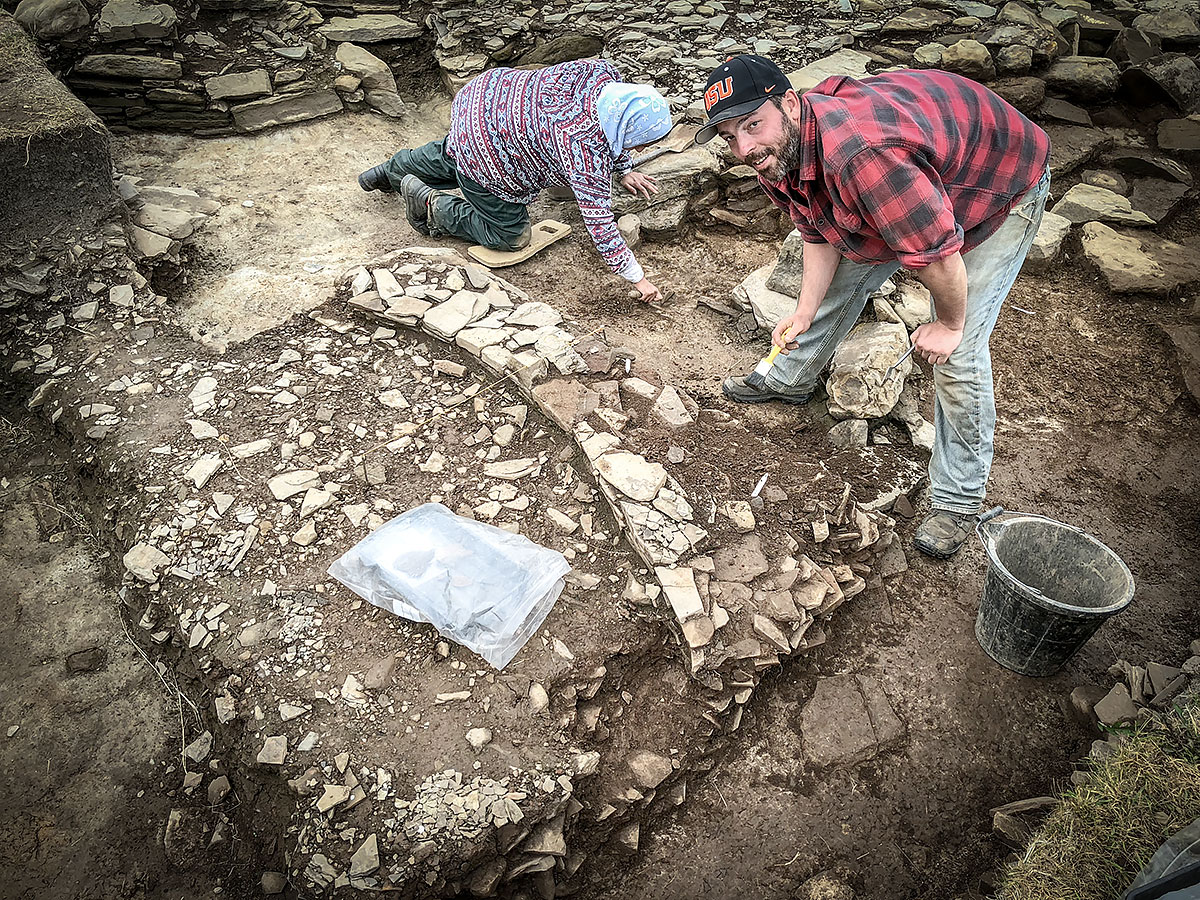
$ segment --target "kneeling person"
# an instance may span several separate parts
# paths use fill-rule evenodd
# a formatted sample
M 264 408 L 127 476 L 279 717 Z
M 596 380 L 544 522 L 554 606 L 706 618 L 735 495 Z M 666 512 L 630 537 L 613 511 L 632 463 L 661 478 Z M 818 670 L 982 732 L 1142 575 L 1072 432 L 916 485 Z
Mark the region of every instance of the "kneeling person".
M 653 178 L 632 171 L 631 149 L 656 141 L 671 131 L 668 103 L 653 87 L 621 83 L 619 73 L 610 63 L 582 59 L 533 71 L 500 68 L 487 71 L 464 86 L 453 100 L 449 135 L 414 149 L 399 150 L 391 159 L 360 174 L 362 189 L 402 193 L 409 223 L 420 233 L 431 236 L 452 235 L 501 251 L 521 250 L 531 242 L 528 206 L 543 188 L 557 185 L 571 188 L 595 246 L 610 268 L 636 287 L 644 301 L 660 296 L 615 226 L 611 200 L 611 181 L 615 171 L 625 189 L 648 198 L 658 190 Z M 458 188 L 462 198 L 447 192 Z
M 903 265 L 931 291 L 935 319 L 912 333 L 914 352 L 934 365 L 936 438 L 929 469 L 933 513 L 919 526 L 914 542 L 920 551 L 942 559 L 955 554 L 973 528 L 984 497 L 992 459 L 995 411 L 989 337 L 1038 229 L 1049 188 L 1049 139 L 1042 130 L 983 85 L 945 72 L 900 70 L 862 79 L 831 77 L 799 96 L 776 65 L 761 56 L 734 57 L 711 73 L 704 99 L 709 120 L 696 139 L 724 138 L 734 156 L 753 167 L 767 196 L 788 214 L 803 237 L 803 278 L 795 312 L 775 325 L 773 343 L 793 353 L 778 359 L 761 388 L 738 376 L 726 380 L 722 391 L 735 402 L 806 402 L 836 348 L 858 319 L 870 294 Z

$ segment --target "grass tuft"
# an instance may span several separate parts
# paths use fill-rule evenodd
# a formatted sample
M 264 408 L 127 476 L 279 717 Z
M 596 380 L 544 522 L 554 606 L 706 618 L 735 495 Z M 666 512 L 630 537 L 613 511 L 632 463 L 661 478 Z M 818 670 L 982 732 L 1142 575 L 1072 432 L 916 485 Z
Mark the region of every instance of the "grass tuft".
M 1020 860 L 1007 869 L 998 896 L 1003 900 L 1109 900 L 1122 896 L 1131 881 L 1158 848 L 1167 839 L 1200 816 L 1200 705 L 1195 698 L 1136 728 L 1110 758 L 1093 766 L 1088 782 L 1068 792 L 1034 837 Z

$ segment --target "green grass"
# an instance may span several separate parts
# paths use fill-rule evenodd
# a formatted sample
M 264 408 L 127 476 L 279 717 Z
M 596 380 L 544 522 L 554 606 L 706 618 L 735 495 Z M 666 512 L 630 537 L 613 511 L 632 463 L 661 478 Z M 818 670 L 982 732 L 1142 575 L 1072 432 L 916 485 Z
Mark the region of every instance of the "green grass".
M 1121 895 L 1162 842 L 1200 816 L 1200 705 L 1195 698 L 1131 732 L 1127 741 L 1109 759 L 1092 767 L 1090 780 L 1062 796 L 1061 802 L 1032 839 L 1022 858 L 1007 870 L 998 896 L 1003 900 L 1110 900 Z
M 12 18 L 0 16 L 0 141 L 28 141 L 46 134 L 60 134 L 85 129 L 103 129 L 98 119 L 56 79 L 46 69 L 33 42 Z

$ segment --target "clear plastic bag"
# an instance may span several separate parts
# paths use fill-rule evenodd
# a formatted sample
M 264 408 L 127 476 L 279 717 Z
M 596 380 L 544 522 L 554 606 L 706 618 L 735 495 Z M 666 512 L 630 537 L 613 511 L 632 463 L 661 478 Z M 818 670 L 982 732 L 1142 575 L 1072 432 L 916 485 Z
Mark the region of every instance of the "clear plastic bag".
M 503 668 L 539 628 L 561 593 L 570 566 L 561 553 L 539 546 L 523 536 L 456 515 L 440 503 L 427 503 L 399 515 L 364 538 L 332 564 L 327 572 L 368 602 L 412 621 L 431 623 L 440 634 L 473 650 L 498 670 Z

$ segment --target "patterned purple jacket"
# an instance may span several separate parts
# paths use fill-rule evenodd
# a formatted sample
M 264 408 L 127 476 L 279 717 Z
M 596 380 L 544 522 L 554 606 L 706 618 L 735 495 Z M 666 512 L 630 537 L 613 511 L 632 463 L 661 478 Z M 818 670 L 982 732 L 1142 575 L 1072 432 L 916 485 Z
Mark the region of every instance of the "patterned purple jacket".
M 462 172 L 504 201 L 528 205 L 541 190 L 554 184 L 572 188 L 585 224 L 599 252 L 611 270 L 634 283 L 643 279 L 643 271 L 615 226 L 611 202 L 611 183 L 614 172 L 622 176 L 632 170 L 632 160 L 627 150 L 615 158 L 595 112 L 599 95 L 605 85 L 623 80 L 613 65 L 597 60 L 579 60 L 532 71 L 499 68 L 486 71 L 464 86 L 453 100 L 448 149 Z

